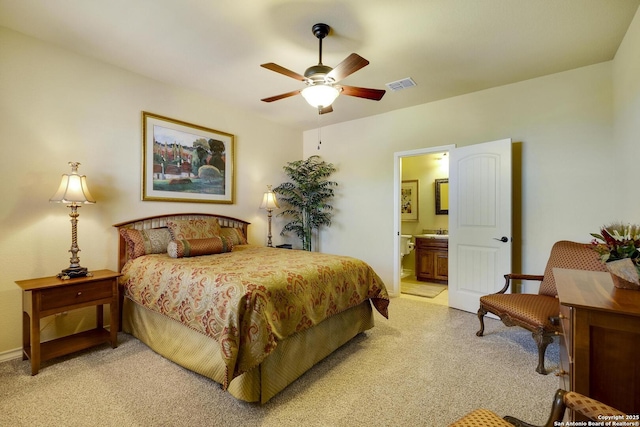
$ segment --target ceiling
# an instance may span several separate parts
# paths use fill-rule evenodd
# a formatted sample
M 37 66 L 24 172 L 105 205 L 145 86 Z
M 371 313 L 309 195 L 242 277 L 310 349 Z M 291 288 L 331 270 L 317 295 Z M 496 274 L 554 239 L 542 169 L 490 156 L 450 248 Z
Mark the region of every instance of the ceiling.
M 301 130 L 355 119 L 611 60 L 614 56 L 638 7 L 640 0 L 244 0 L 0 0 L 0 25 L 156 80 L 201 91 L 228 105 Z M 314 23 L 328 23 L 333 30 L 323 42 L 323 64 L 334 67 L 353 51 L 370 61 L 369 65 L 341 81 L 347 85 L 386 89 L 384 84 L 410 77 L 418 86 L 393 92 L 388 90 L 380 102 L 341 95 L 333 104 L 334 112 L 320 116 L 299 95 L 267 104 L 259 99 L 303 88 L 304 83 L 260 67 L 261 63 L 272 62 L 299 73 L 318 62 L 318 41 L 310 30 Z

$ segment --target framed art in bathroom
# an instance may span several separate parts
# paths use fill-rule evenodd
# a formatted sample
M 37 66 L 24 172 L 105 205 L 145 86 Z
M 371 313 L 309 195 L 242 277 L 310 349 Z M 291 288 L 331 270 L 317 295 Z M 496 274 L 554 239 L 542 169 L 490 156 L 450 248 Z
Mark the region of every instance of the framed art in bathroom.
M 418 221 L 419 203 L 419 184 L 418 180 L 403 180 L 401 188 L 401 221 Z
M 197 202 L 212 203 L 234 203 L 234 172 L 235 158 L 234 135 L 186 122 L 146 112 L 142 112 L 143 133 L 142 200 L 150 201 Z

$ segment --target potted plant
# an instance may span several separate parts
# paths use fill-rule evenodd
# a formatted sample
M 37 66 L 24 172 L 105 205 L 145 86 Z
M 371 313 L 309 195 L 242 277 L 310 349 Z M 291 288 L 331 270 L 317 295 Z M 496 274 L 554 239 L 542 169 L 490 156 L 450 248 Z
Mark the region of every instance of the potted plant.
M 594 238 L 592 242 L 593 248 L 599 254 L 602 261 L 610 272 L 615 286 L 620 288 L 640 290 L 640 226 L 616 222 L 601 228 L 601 234 L 591 233 Z
M 291 181 L 278 185 L 273 191 L 280 195 L 279 200 L 286 208 L 277 216 L 288 216 L 293 219 L 284 226 L 280 234 L 284 235 L 292 231 L 302 240 L 302 249 L 312 251 L 312 237 L 314 232 L 324 225 L 329 226 L 331 222 L 331 213 L 332 207 L 328 202 L 334 195 L 333 187 L 337 186 L 337 182 L 327 180 L 336 170 L 333 164 L 322 161 L 320 156 L 314 155 L 305 160 L 300 160 L 288 163 L 283 169 Z

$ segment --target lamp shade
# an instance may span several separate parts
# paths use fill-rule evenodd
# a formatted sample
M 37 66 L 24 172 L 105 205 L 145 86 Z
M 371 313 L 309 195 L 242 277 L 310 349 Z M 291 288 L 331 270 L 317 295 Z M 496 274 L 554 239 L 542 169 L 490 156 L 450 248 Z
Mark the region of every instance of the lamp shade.
M 92 195 L 90 193 L 87 184 L 85 175 L 78 174 L 77 169 L 80 163 L 74 162 L 69 162 L 72 169 L 71 174 L 63 174 L 59 188 L 54 195 L 50 198 L 50 202 L 67 203 L 86 203 L 91 204 L 96 202 Z
M 268 191 L 264 193 L 261 205 L 260 204 L 260 209 L 274 209 L 279 208 L 275 193 L 271 190 L 271 186 L 269 184 L 268 189 Z
M 327 107 L 331 105 L 338 96 L 340 92 L 340 90 L 334 86 L 322 84 L 315 84 L 307 87 L 302 90 L 301 94 L 310 105 L 316 108 Z

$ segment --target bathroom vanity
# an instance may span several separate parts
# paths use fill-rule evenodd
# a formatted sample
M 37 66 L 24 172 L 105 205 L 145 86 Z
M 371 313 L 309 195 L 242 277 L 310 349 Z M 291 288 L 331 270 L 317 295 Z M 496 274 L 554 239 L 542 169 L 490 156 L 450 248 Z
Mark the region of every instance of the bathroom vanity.
M 426 281 L 445 284 L 448 284 L 448 236 L 436 235 L 419 235 L 415 237 L 415 265 L 416 277 L 418 281 Z

